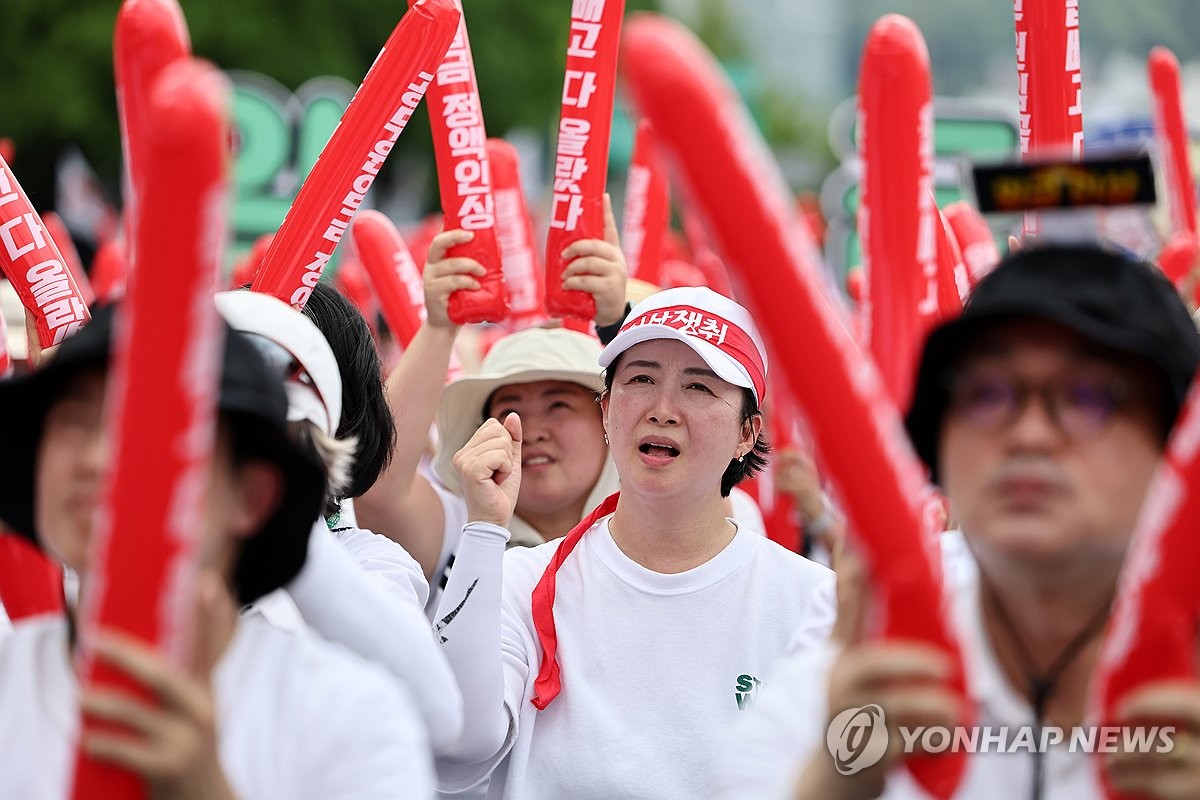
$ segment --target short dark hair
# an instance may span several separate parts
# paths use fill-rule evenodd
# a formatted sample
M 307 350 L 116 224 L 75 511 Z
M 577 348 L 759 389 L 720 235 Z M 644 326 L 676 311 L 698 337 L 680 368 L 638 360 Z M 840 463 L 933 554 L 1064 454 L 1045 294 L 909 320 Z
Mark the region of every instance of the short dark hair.
M 721 497 L 728 497 L 735 486 L 763 471 L 768 465 L 772 449 L 764 434 L 760 431 L 752 449 L 740 460 L 732 459 L 722 475 L 720 489 Z M 742 387 L 742 403 L 740 425 L 762 414 L 752 390 Z M 599 395 L 602 399 L 611 392 L 615 373 L 624 354 L 622 352 L 603 373 L 604 386 Z
M 337 361 L 342 383 L 342 407 L 341 420 L 336 434 L 337 438 L 357 437 L 357 445 L 348 496 L 359 497 L 371 488 L 390 461 L 396 440 L 395 423 L 386 399 L 382 371 L 382 361 L 366 321 L 356 307 L 331 285 L 321 281 L 314 289 L 303 312 L 324 335 Z

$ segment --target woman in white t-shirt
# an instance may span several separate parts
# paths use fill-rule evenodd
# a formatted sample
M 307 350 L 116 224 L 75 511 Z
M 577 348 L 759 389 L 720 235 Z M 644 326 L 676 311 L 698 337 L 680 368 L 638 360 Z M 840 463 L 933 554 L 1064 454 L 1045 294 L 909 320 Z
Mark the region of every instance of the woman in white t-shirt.
M 762 468 L 769 449 L 759 432 L 767 369 L 764 346 L 746 309 L 707 289 L 686 287 L 664 291 L 637 305 L 598 362 L 606 370 L 600 402 L 603 424 L 621 487 L 560 541 L 503 555 L 528 445 L 519 415 L 487 420 L 455 458 L 470 517 L 438 616 L 441 639 L 464 693 L 467 730 L 452 756 L 437 761 L 442 791 L 464 791 L 491 775 L 490 798 L 621 797 L 694 798 L 707 793 L 720 735 L 755 699 L 768 669 L 789 649 L 821 647 L 833 622 L 832 573 L 727 518 L 725 500 L 734 484 Z

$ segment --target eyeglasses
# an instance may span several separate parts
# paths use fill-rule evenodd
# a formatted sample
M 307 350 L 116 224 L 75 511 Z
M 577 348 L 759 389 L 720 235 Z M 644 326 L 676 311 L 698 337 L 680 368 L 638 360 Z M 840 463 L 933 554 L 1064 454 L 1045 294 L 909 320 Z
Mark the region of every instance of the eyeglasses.
M 971 369 L 952 375 L 948 382 L 950 411 L 961 421 L 978 430 L 994 431 L 1014 424 L 1024 411 L 1030 395 L 1037 395 L 1048 416 L 1058 429 L 1071 438 L 1079 438 L 1100 432 L 1133 397 L 1129 384 L 1115 376 L 1092 372 L 1082 372 L 1066 375 L 1034 386 L 1007 372 L 997 369 Z

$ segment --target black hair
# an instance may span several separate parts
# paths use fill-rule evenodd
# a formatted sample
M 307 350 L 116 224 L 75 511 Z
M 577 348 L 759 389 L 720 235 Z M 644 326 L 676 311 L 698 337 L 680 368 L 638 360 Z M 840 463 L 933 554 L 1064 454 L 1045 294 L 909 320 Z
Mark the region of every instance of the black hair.
M 386 400 L 380 356 L 366 321 L 356 307 L 331 285 L 321 282 L 315 286 L 303 312 L 323 334 L 337 360 L 342 384 L 342 407 L 341 420 L 336 433 L 337 438 L 357 437 L 357 446 L 347 496 L 359 497 L 371 488 L 390 461 L 396 440 L 395 423 Z
M 728 497 L 734 487 L 740 483 L 758 474 L 768 466 L 768 458 L 772 449 L 764 434 L 760 431 L 752 449 L 740 460 L 732 459 L 722 475 L 720 489 L 721 497 Z M 752 390 L 742 387 L 742 403 L 740 424 L 744 424 L 756 416 L 761 416 L 761 409 L 756 401 Z M 603 373 L 604 386 L 599 395 L 601 399 L 611 392 L 616 370 L 624 354 L 622 352 Z

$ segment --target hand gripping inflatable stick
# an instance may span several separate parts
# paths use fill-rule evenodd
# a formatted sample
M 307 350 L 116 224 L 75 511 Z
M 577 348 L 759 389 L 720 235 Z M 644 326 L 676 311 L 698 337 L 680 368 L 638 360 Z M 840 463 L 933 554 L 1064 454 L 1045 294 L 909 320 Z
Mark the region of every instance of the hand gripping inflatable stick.
M 553 316 L 590 320 L 595 316 L 594 298 L 586 292 L 562 289 L 562 274 L 567 265 L 561 254 L 567 246 L 580 239 L 604 239 L 604 195 L 606 183 L 618 53 L 625 0 L 590 0 L 572 3 L 572 8 L 559 124 L 549 227 L 546 248 L 546 309 Z
M 185 58 L 165 68 L 148 98 L 145 121 L 144 173 L 139 188 L 138 258 L 114 334 L 107 423 L 115 461 L 108 469 L 104 493 L 89 545 L 89 577 L 83 598 L 79 665 L 82 684 L 135 692 L 146 691 L 119 670 L 94 658 L 93 639 L 99 629 L 116 629 L 155 645 L 173 664 L 188 663 L 192 632 L 194 560 L 212 449 L 221 336 L 212 295 L 216 291 L 223 235 L 228 153 L 227 108 L 230 94 L 227 80 L 211 65 Z M 120 800 L 149 796 L 136 774 L 90 758 L 80 749 L 76 762 L 73 799 Z M 101 724 L 84 718 L 85 729 Z
M 472 241 L 449 248 L 447 256 L 473 258 L 487 271 L 479 280 L 480 288 L 475 290 L 456 290 L 449 297 L 448 315 L 455 324 L 502 321 L 508 317 L 509 307 L 500 252 L 496 238 L 496 214 L 493 192 L 493 179 L 487 150 L 485 127 L 465 20 L 461 15 L 453 40 L 436 70 L 436 77 L 428 91 L 428 104 L 445 230 L 464 229 L 475 233 Z M 453 0 L 455 7 L 461 12 L 461 0 Z
M 87 303 L 69 267 L 6 162 L 0 159 L 0 269 L 8 278 L 24 306 L 34 316 L 39 342 L 43 349 L 60 343 L 90 319 Z
M 1111 726 L 1119 703 L 1138 688 L 1157 680 L 1196 680 L 1197 625 L 1200 620 L 1200 583 L 1195 578 L 1195 565 L 1200 559 L 1200 538 L 1195 535 L 1200 513 L 1200 394 L 1194 385 L 1143 506 L 1136 531 L 1125 559 L 1091 691 L 1091 708 L 1087 718 Z M 1111 787 L 1097 757 L 1096 763 L 1109 798 L 1126 798 Z

